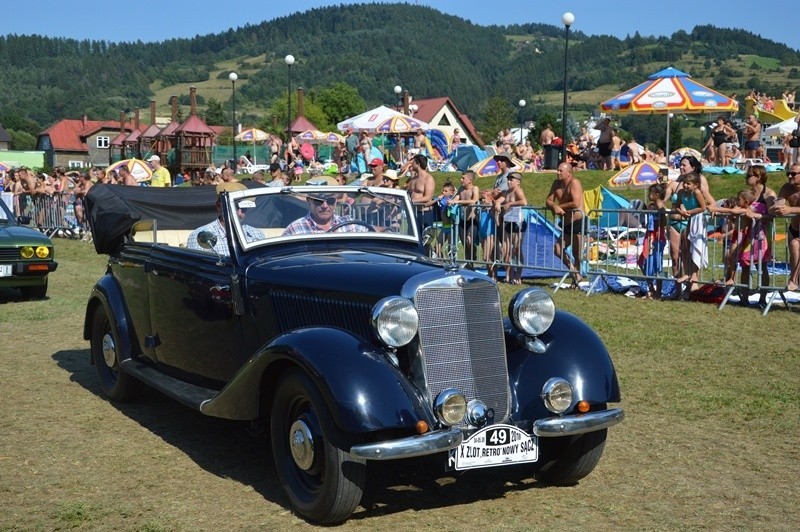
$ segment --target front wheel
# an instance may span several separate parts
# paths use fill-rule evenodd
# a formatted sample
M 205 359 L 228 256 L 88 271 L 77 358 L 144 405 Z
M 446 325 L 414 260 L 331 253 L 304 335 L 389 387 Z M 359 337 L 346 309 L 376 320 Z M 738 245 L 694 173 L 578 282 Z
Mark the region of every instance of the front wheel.
M 23 298 L 28 300 L 35 299 L 45 299 L 48 288 L 48 281 L 45 277 L 44 283 L 40 285 L 34 286 L 26 286 L 20 288 Z
M 103 306 L 99 304 L 95 310 L 92 321 L 90 348 L 92 357 L 102 392 L 110 399 L 122 402 L 130 401 L 138 397 L 143 387 L 142 382 L 120 370 L 119 348 L 109 319 Z
M 572 485 L 591 473 L 598 463 L 602 455 L 607 435 L 607 429 L 597 431 L 569 437 L 547 439 L 542 450 L 546 455 L 545 459 L 551 459 L 552 463 L 548 464 L 536 475 L 537 479 L 548 484 L 559 486 Z
M 309 521 L 320 524 L 338 523 L 348 518 L 357 507 L 362 497 L 367 463 L 362 459 L 357 459 L 341 448 L 331 416 L 317 388 L 307 375 L 298 370 L 288 370 L 279 383 L 274 397 L 271 415 L 271 441 L 277 471 L 286 494 L 297 513 Z

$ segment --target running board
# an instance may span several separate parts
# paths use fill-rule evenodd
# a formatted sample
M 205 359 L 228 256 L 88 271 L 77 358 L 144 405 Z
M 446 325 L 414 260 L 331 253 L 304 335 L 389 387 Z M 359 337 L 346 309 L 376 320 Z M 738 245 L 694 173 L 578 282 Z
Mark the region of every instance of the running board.
M 121 362 L 121 370 L 162 393 L 200 412 L 201 404 L 216 397 L 219 393 L 218 391 L 190 384 L 162 373 L 145 364 L 132 359 L 128 359 Z

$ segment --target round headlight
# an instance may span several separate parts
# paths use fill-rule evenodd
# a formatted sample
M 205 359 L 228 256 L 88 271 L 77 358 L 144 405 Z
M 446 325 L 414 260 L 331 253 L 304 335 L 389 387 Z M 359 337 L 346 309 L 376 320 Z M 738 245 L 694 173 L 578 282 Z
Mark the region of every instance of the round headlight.
M 42 259 L 46 258 L 50 255 L 50 251 L 48 247 L 44 246 L 38 246 L 35 252 L 37 257 Z
M 509 316 L 515 326 L 526 334 L 534 336 L 544 333 L 551 325 L 555 316 L 555 305 L 549 294 L 542 289 L 528 289 L 520 292 L 512 299 L 509 305 Z
M 434 404 L 434 410 L 437 417 L 443 424 L 450 426 L 456 425 L 463 420 L 467 410 L 467 403 L 466 399 L 462 393 L 455 389 L 446 389 L 439 393 Z
M 30 246 L 25 246 L 21 248 L 20 249 L 20 256 L 25 259 L 29 259 L 33 257 L 34 253 L 34 248 Z
M 410 300 L 394 296 L 385 298 L 377 303 L 373 309 L 372 316 L 372 325 L 379 339 L 389 347 L 398 347 L 408 344 L 416 335 L 418 328 L 418 313 Z
M 571 406 L 573 398 L 573 390 L 570 384 L 562 378 L 550 378 L 544 385 L 542 391 L 542 398 L 547 409 L 553 413 L 560 414 L 564 412 Z

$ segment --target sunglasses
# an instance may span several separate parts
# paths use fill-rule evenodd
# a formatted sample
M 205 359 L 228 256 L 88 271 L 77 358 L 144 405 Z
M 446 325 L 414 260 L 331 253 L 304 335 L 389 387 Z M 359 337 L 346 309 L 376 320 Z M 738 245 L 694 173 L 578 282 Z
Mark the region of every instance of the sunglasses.
M 800 172 L 791 172 L 791 171 L 786 173 L 787 177 L 793 177 L 797 176 Z

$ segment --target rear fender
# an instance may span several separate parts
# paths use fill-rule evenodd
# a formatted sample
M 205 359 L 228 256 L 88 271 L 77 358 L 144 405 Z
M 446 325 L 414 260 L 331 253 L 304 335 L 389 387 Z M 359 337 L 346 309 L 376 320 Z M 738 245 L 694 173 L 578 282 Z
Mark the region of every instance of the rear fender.
M 272 386 L 278 381 L 280 373 L 288 366 L 298 366 L 313 379 L 329 407 L 335 424 L 343 431 L 355 433 L 393 429 L 413 429 L 421 418 L 433 427 L 430 408 L 404 375 L 372 344 L 346 331 L 334 328 L 316 327 L 301 329 L 281 335 L 255 353 L 219 394 L 216 398 L 203 403 L 200 410 L 209 415 L 234 419 L 254 419 L 258 416 L 262 402 L 259 396 L 262 379 L 267 379 Z M 267 387 L 263 392 L 271 395 L 271 388 Z
M 85 340 L 91 340 L 93 316 L 97 307 L 102 306 L 109 317 L 112 330 L 115 335 L 115 343 L 119 351 L 120 362 L 132 357 L 132 349 L 135 344 L 135 338 L 131 327 L 132 323 L 125 304 L 121 289 L 113 275 L 107 274 L 98 280 L 93 288 L 88 301 L 85 315 L 83 336 Z
M 621 398 L 617 377 L 612 361 L 604 344 L 597 334 L 585 323 L 570 313 L 558 311 L 555 319 L 549 330 L 538 338 L 547 346 L 546 352 L 541 354 L 528 351 L 520 340 L 522 333 L 510 326 L 510 322 L 506 320 L 506 340 L 509 347 L 508 360 L 509 375 L 512 397 L 512 419 L 520 421 L 536 419 L 553 415 L 545 407 L 540 395 L 544 384 L 551 377 L 562 377 L 570 383 L 574 390 L 574 402 L 587 401 L 592 405 L 619 402 Z

